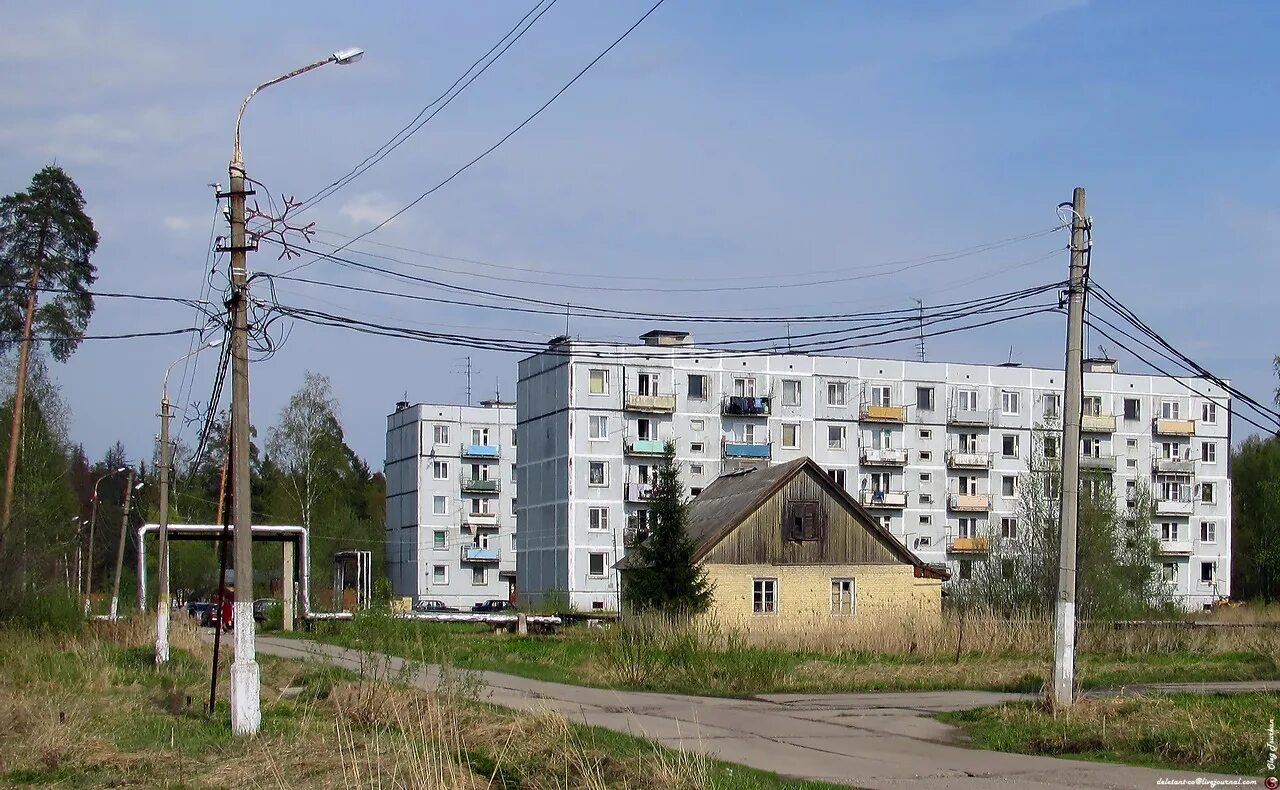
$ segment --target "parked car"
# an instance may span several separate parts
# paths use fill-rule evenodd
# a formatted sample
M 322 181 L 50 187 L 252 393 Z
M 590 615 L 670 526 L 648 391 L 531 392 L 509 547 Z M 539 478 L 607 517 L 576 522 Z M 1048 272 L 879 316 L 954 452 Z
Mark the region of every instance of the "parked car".
M 437 599 L 417 599 L 413 605 L 413 611 L 423 613 L 447 613 L 461 611 L 456 608 L 446 606 L 443 602 Z
M 189 616 L 198 620 L 202 624 L 206 617 L 206 612 L 212 605 L 209 601 L 189 601 L 186 606 L 186 611 Z
M 515 606 L 505 599 L 491 599 L 474 605 L 473 611 L 484 613 L 509 613 L 515 611 Z
M 279 603 L 274 598 L 260 598 L 253 601 L 253 617 L 256 623 L 262 623 L 266 621 L 269 609 Z

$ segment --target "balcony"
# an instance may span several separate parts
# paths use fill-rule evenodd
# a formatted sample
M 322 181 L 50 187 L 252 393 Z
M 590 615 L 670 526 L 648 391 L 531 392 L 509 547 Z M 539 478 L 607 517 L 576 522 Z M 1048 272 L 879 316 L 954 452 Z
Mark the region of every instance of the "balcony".
M 1116 460 L 1115 456 L 1089 455 L 1081 455 L 1079 463 L 1079 469 L 1084 470 L 1114 472 L 1116 467 Z
M 1158 499 L 1156 502 L 1156 514 L 1159 516 L 1188 516 L 1192 515 L 1194 507 L 1193 501 L 1186 499 Z
M 1167 436 L 1190 436 L 1195 434 L 1195 420 L 1166 419 L 1157 418 L 1153 420 L 1153 431 L 1156 435 Z
M 652 485 L 639 483 L 627 483 L 625 489 L 625 497 L 627 502 L 636 503 L 648 502 L 652 494 Z
M 463 493 L 497 494 L 500 490 L 500 481 L 496 479 L 491 479 L 463 476 L 461 479 L 461 489 Z
M 467 444 L 463 443 L 460 449 L 461 456 L 465 458 L 475 458 L 495 460 L 499 458 L 500 452 L 499 447 L 495 445 L 479 444 Z
M 966 554 L 982 554 L 989 553 L 991 545 L 991 539 L 988 537 L 954 537 L 949 540 L 948 549 L 949 553 Z
M 462 519 L 463 526 L 467 526 L 490 527 L 497 526 L 499 519 L 498 514 L 494 512 L 469 512 L 463 514 Z
M 771 398 L 767 396 L 726 396 L 722 403 L 722 414 L 728 416 L 769 416 L 771 412 Z
M 675 395 L 652 395 L 630 394 L 625 398 L 624 409 L 632 411 L 654 413 L 671 413 L 675 411 L 676 399 Z
M 746 443 L 726 442 L 723 446 L 723 455 L 727 458 L 769 459 L 771 455 L 771 443 Z
M 968 494 L 959 494 L 953 493 L 948 495 L 948 506 L 950 510 L 964 512 L 988 512 L 991 507 L 991 499 L 990 495 Z
M 873 508 L 905 508 L 907 500 L 906 492 L 867 491 L 860 491 L 860 502 L 864 507 Z
M 461 546 L 460 557 L 463 562 L 486 563 L 498 563 L 500 560 L 500 550 L 495 547 Z
M 626 442 L 626 454 L 637 456 L 660 456 L 664 455 L 666 442 L 655 439 L 633 439 Z
M 1116 428 L 1116 417 L 1113 415 L 1081 415 L 1081 429 L 1084 432 L 1097 433 L 1114 433 Z
M 977 409 L 963 409 L 954 405 L 948 411 L 948 425 L 963 426 L 989 426 L 991 421 L 990 411 Z
M 1195 461 L 1172 458 L 1157 458 L 1152 462 L 1156 472 L 1162 474 L 1177 474 L 1192 475 L 1195 471 Z
M 860 419 L 863 421 L 897 423 L 905 422 L 905 406 L 880 405 L 863 403 L 860 409 Z
M 898 467 L 905 466 L 907 459 L 907 450 L 899 448 L 862 448 L 861 453 L 861 464 L 868 466 L 891 466 Z
M 1162 540 L 1158 541 L 1158 552 L 1163 555 L 1190 555 L 1193 550 L 1192 540 Z
M 955 469 L 988 469 L 991 464 L 991 453 L 967 452 L 948 450 L 946 457 L 948 467 Z

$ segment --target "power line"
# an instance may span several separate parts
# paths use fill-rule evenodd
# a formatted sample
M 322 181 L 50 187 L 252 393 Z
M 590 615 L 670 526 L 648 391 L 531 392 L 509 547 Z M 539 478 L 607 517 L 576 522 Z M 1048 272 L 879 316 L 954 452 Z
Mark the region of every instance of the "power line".
M 427 197 L 442 188 L 471 167 L 496 150 L 543 112 L 595 65 L 625 39 L 656 10 L 666 1 L 658 0 L 641 17 L 585 66 L 541 106 L 495 143 L 409 203 L 358 236 L 357 241 L 379 230 L 387 224 L 415 206 Z M 318 257 L 290 268 L 282 273 L 287 274 L 310 265 L 322 259 Z M 337 250 L 343 249 L 348 245 L 344 245 Z

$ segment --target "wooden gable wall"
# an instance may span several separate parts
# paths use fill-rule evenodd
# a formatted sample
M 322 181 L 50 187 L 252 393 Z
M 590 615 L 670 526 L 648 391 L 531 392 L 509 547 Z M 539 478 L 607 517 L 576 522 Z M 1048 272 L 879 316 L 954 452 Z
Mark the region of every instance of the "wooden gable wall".
M 901 562 L 859 518 L 819 480 L 811 469 L 804 469 L 743 521 L 739 526 L 717 543 L 704 558 L 703 562 L 725 564 L 897 564 Z M 784 503 L 789 499 L 817 501 L 826 518 L 825 534 L 819 540 L 798 542 L 785 540 L 783 520 Z

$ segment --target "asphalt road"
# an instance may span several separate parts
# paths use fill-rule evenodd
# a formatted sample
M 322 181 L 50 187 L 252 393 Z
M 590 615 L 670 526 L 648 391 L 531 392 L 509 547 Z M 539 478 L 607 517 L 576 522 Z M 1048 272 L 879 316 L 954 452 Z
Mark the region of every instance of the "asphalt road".
M 546 682 L 491 672 L 477 672 L 485 684 L 488 701 L 515 709 L 554 710 L 569 719 L 649 738 L 670 746 L 789 776 L 869 788 L 919 787 L 975 790 L 991 788 L 1156 788 L 1158 780 L 1233 779 L 1229 777 L 967 749 L 958 729 L 934 720 L 931 714 L 1030 698 L 1026 695 L 973 691 L 902 692 L 813 695 L 782 694 L 738 699 L 606 690 Z M 324 660 L 355 670 L 376 668 L 400 675 L 406 663 L 397 658 L 373 655 L 303 640 L 259 637 L 258 651 L 276 656 Z M 1280 688 L 1280 683 L 1169 684 L 1168 690 L 1222 692 Z M 409 674 L 410 683 L 432 689 L 438 681 L 437 668 L 431 667 Z

